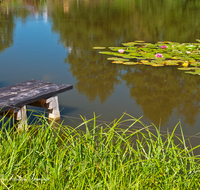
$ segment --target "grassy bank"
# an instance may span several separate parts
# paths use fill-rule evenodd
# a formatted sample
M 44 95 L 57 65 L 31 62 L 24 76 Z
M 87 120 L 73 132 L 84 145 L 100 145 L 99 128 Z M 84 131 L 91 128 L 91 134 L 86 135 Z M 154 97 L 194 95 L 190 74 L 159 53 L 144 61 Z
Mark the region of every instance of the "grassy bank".
M 174 135 L 175 130 L 179 125 L 175 127 L 173 133 L 162 136 L 155 126 L 156 135 L 150 132 L 147 126 L 140 130 L 134 130 L 134 125 L 141 121 L 129 116 L 132 123 L 126 130 L 122 130 L 119 125 L 126 121 L 122 117 L 105 126 L 96 124 L 95 115 L 93 119 L 87 121 L 83 119 L 83 123 L 75 129 L 61 125 L 55 128 L 44 119 L 46 118 L 40 118 L 40 128 L 37 122 L 33 125 L 28 132 L 19 132 L 9 129 L 4 129 L 8 123 L 3 124 L 0 134 L 0 184 L 2 189 L 101 189 L 196 189 L 200 187 L 199 157 L 193 155 L 193 149 L 186 147 L 184 137 L 179 138 Z M 85 126 L 84 132 L 78 129 Z M 175 138 L 179 143 L 174 143 Z

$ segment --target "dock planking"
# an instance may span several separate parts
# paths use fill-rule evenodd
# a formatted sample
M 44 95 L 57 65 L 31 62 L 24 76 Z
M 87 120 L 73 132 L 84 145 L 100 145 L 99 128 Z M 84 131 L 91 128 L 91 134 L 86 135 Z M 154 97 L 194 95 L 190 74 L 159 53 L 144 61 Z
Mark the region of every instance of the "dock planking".
M 58 101 L 58 97 L 56 95 L 63 92 L 73 89 L 73 85 L 63 84 L 56 84 L 49 82 L 36 80 L 32 79 L 32 80 L 27 81 L 1 88 L 0 89 L 0 113 L 4 113 L 8 111 L 12 113 L 14 113 L 19 112 L 17 117 L 16 115 L 17 120 L 27 120 L 25 119 L 24 119 L 26 110 L 26 105 L 30 105 L 43 107 L 47 108 L 48 113 L 49 111 L 49 116 L 53 118 L 56 117 L 60 117 Z

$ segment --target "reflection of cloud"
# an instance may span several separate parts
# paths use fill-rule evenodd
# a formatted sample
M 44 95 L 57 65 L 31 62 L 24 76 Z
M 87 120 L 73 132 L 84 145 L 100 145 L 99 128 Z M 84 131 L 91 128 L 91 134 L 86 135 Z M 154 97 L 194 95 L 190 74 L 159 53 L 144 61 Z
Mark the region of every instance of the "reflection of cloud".
M 45 6 L 45 8 L 43 10 L 43 20 L 45 24 L 46 22 L 47 24 L 48 18 L 47 6 Z
M 46 81 L 50 81 L 56 78 L 54 75 L 49 75 L 45 74 L 43 77 L 43 80 Z
M 72 47 L 69 47 L 67 48 L 69 52 L 70 54 L 72 50 Z
M 35 15 L 36 20 L 38 20 L 39 16 L 38 10 L 37 12 L 36 10 Z

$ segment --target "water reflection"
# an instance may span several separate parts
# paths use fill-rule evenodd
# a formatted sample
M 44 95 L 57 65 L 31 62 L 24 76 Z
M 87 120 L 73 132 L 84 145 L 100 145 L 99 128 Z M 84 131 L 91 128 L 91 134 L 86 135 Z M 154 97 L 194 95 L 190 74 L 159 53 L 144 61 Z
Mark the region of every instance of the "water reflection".
M 59 34 L 60 41 L 67 50 L 68 53 L 63 62 L 69 65 L 69 70 L 76 79 L 75 86 L 79 93 L 83 95 L 92 102 L 99 99 L 102 105 L 105 104 L 106 100 L 114 94 L 117 85 L 124 83 L 130 92 L 130 99 L 134 99 L 138 107 L 142 108 L 145 117 L 150 119 L 153 123 L 158 124 L 161 117 L 162 124 L 167 123 L 176 110 L 177 115 L 183 116 L 186 124 L 194 125 L 199 114 L 199 77 L 187 75 L 175 68 L 170 67 L 164 68 L 153 68 L 145 66 L 133 67 L 117 65 L 112 64 L 106 60 L 107 56 L 98 54 L 98 51 L 92 49 L 93 46 L 118 46 L 123 42 L 138 40 L 144 40 L 150 42 L 166 40 L 182 42 L 191 42 L 200 37 L 200 28 L 199 24 L 200 10 L 200 2 L 191 0 L 190 1 L 178 0 L 159 1 L 155 0 L 148 1 L 140 0 L 128 0 L 124 1 L 110 0 L 64 0 L 56 1 L 24 0 L 17 2 L 16 8 L 12 0 L 4 3 L 0 7 L 0 54 L 7 48 L 12 46 L 15 26 L 15 18 L 19 18 L 25 23 L 28 18 L 42 16 L 45 23 L 49 17 L 52 28 L 52 32 Z M 52 75 L 44 75 L 44 80 L 52 80 L 56 77 Z M 124 99 L 120 101 L 131 101 Z
M 199 92 L 200 94 L 200 78 L 195 76 L 189 76 L 179 71 L 175 68 L 170 67 L 164 68 L 153 68 L 149 66 L 141 66 L 134 69 L 130 69 L 128 68 L 126 73 L 122 75 L 122 79 L 126 81 L 127 88 L 130 88 L 130 97 L 136 100 L 136 104 L 141 107 L 147 117 L 154 123 L 158 125 L 161 118 L 162 124 L 168 122 L 170 116 L 172 116 L 174 109 L 178 110 L 176 114 L 181 115 L 185 117 L 185 123 L 191 124 L 191 126 L 195 124 L 196 117 L 199 113 L 200 109 L 198 102 L 200 101 Z
M 198 17 L 200 14 L 200 2 L 191 0 L 187 1 L 179 0 L 175 1 L 171 0 L 167 1 L 159 1 L 154 0 L 148 1 L 140 0 L 142 1 L 134 1 L 135 3 L 133 7 L 133 18 L 135 26 L 134 34 L 136 34 L 136 38 L 145 40 L 151 42 L 168 40 L 172 41 L 183 42 L 188 42 L 195 41 L 195 38 L 199 36 L 200 27 L 199 25 L 200 23 Z
M 15 26 L 16 19 L 20 19 L 24 24 L 26 21 L 26 20 L 31 13 L 31 10 L 33 14 L 33 10 L 34 9 L 30 9 L 28 2 L 32 2 L 34 1 L 29 1 L 17 2 L 17 4 L 10 0 L 11 1 L 7 1 L 0 3 L 0 54 L 4 52 L 3 51 L 12 46 L 14 41 L 13 38 L 14 34 Z M 39 0 L 37 1 L 40 2 Z
M 90 51 L 89 52 L 85 51 L 81 51 L 81 52 L 75 50 L 71 50 L 73 51 L 69 54 L 67 61 L 70 63 L 71 69 L 70 67 L 70 71 L 75 78 L 76 76 L 76 84 L 75 86 L 78 90 L 80 94 L 85 94 L 87 98 L 91 101 L 93 101 L 98 98 L 99 98 L 101 103 L 104 103 L 111 94 L 114 93 L 114 86 L 120 83 L 120 81 L 117 77 L 119 73 L 119 71 L 115 65 L 109 63 L 103 59 L 103 56 L 98 56 L 100 55 L 96 52 Z
M 1 4 L 0 5 L 0 53 L 1 53 L 6 49 L 12 46 L 13 45 L 13 41 L 14 25 L 14 17 L 13 12 L 8 8 L 8 4 L 7 7 L 6 7 Z
M 199 107 L 198 103 L 200 99 L 198 95 L 200 78 L 186 75 L 182 72 L 176 70 L 171 67 L 165 68 L 137 67 L 135 70 L 130 67 L 112 65 L 106 61 L 106 56 L 102 57 L 96 51 L 92 51 L 92 46 L 109 46 L 120 45 L 121 42 L 125 42 L 140 39 L 152 42 L 163 40 L 169 40 L 181 42 L 189 42 L 194 41 L 198 36 L 200 30 L 199 26 L 200 6 L 200 2 L 194 1 L 153 1 L 149 2 L 139 1 L 125 1 L 127 2 L 114 1 L 79 1 L 79 5 L 74 1 L 64 1 L 56 4 L 56 8 L 54 13 L 56 16 L 52 17 L 53 31 L 60 34 L 60 40 L 65 47 L 70 47 L 72 50 L 65 61 L 70 65 L 70 71 L 76 79 L 76 87 L 80 94 L 84 94 L 91 102 L 99 98 L 103 104 L 110 95 L 115 92 L 115 86 L 121 82 L 125 81 L 127 86 L 130 90 L 130 97 L 136 100 L 136 104 L 141 107 L 144 113 L 145 117 L 149 118 L 153 123 L 158 124 L 160 119 L 162 119 L 162 124 L 166 123 L 175 110 L 177 115 L 181 115 L 185 117 L 185 122 L 191 125 L 195 124 L 196 118 L 199 113 Z

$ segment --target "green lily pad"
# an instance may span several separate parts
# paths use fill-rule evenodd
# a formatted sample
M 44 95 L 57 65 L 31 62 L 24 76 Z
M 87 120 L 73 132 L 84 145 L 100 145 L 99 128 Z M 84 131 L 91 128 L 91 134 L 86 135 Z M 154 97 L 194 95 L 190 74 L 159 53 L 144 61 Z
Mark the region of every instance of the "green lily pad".
M 177 63 L 180 61 L 169 60 L 167 61 L 165 61 L 165 65 L 172 66 L 180 65 Z
M 127 55 L 138 57 L 139 56 L 143 56 L 139 53 L 135 52 L 136 53 L 132 52 L 134 53 L 130 53 Z
M 159 67 L 164 66 L 164 64 L 160 64 L 152 63 L 151 66 L 155 67 Z
M 200 66 L 200 62 L 196 62 L 194 63 L 190 63 L 191 66 Z
M 125 62 L 122 64 L 127 65 L 137 65 L 139 63 L 137 62 Z
M 163 57 L 166 58 L 172 58 L 172 55 L 171 55 L 167 53 L 163 53 Z
M 144 65 L 151 65 L 153 63 L 151 61 L 145 60 L 140 60 L 140 62 Z
M 143 54 L 143 58 L 144 57 L 148 59 L 154 59 L 155 57 L 155 55 L 154 54 L 146 53 L 148 54 Z
M 134 42 L 129 42 L 127 43 L 122 43 L 123 46 L 126 46 L 131 47 L 139 44 Z
M 107 52 L 109 51 L 105 52 L 99 52 L 100 54 L 113 55 L 113 52 Z
M 121 49 L 125 50 L 127 48 L 121 47 L 109 47 L 110 50 L 115 51 L 119 51 L 117 50 Z
M 136 43 L 145 43 L 145 41 L 135 40 L 137 41 L 133 41 Z
M 156 67 L 172 65 L 180 65 L 184 68 L 178 68 L 179 70 L 183 70 L 190 74 L 196 74 L 200 75 L 200 47 L 200 41 L 198 38 L 196 43 L 183 43 L 171 42 L 167 41 L 154 43 L 146 43 L 143 41 L 136 41 L 132 42 L 122 43 L 123 47 L 109 47 L 110 51 L 103 51 L 98 53 L 114 56 L 116 57 L 107 58 L 112 61 L 117 64 L 134 65 L 138 64 L 149 65 Z M 155 57 L 158 53 L 162 54 L 160 59 Z M 125 52 L 120 53 L 118 49 L 123 49 Z M 93 47 L 97 49 L 102 47 L 95 47 Z M 101 48 L 103 49 L 106 47 Z
M 123 61 L 115 60 L 116 61 L 112 61 L 112 63 L 121 64 L 125 63 Z
M 194 71 L 184 72 L 186 73 L 196 75 L 200 75 L 200 70 L 196 70 L 193 72 Z
M 136 57 L 128 55 L 123 55 L 125 56 L 121 56 L 122 58 L 129 59 L 136 59 Z
M 115 60 L 122 61 L 129 61 L 129 59 L 125 59 L 116 57 L 110 57 L 106 59 L 109 60 L 114 60 L 117 61 Z
M 106 49 L 106 47 L 93 47 L 93 49 Z
M 193 67 L 186 67 L 188 68 L 181 67 L 183 68 L 178 68 L 178 70 L 195 70 L 197 68 Z
M 151 62 L 153 62 L 157 64 L 163 64 L 164 66 L 165 59 L 163 58 L 156 58 L 156 59 Z

